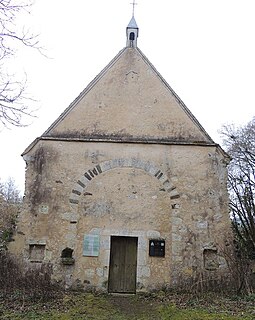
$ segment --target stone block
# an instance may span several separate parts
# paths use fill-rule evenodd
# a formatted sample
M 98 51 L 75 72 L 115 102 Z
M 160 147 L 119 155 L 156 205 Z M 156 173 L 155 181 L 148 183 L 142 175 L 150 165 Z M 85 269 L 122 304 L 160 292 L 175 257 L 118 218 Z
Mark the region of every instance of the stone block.
M 181 256 L 183 247 L 183 243 L 181 242 L 173 242 L 172 245 L 172 254 L 175 256 Z
M 93 279 L 94 275 L 95 277 L 96 271 L 95 269 L 86 269 L 84 270 L 85 278 L 88 279 Z
M 160 232 L 155 230 L 149 230 L 147 233 L 147 237 L 150 238 L 160 238 L 161 236 Z
M 183 237 L 179 234 L 175 233 L 172 233 L 172 239 L 173 243 L 175 241 L 182 241 Z
M 197 222 L 197 225 L 196 225 L 198 229 L 207 229 L 208 227 L 208 222 L 206 221 L 201 221 Z
M 109 171 L 111 168 L 112 170 L 111 162 L 109 161 L 105 161 L 107 162 L 104 162 L 100 164 L 102 172 Z
M 150 267 L 146 266 L 138 266 L 137 269 L 137 275 L 138 279 L 141 279 L 150 277 L 151 274 Z
M 72 221 L 77 221 L 79 217 L 80 216 L 76 213 L 70 212 L 63 212 L 65 213 L 61 213 L 61 215 L 60 215 L 63 220 Z
M 96 274 L 100 277 L 104 277 L 104 272 L 103 268 L 96 268 Z
M 175 226 L 179 226 L 183 224 L 183 219 L 182 219 L 179 217 L 173 217 L 172 220 L 172 224 Z
M 94 228 L 89 231 L 90 234 L 99 235 L 101 234 L 101 230 L 103 229 L 100 228 Z
M 183 256 L 181 255 L 175 255 L 173 254 L 172 258 L 173 262 L 182 262 L 183 260 Z
M 138 259 L 137 263 L 139 266 L 143 266 L 147 265 L 148 255 L 147 250 L 145 250 L 139 249 L 138 252 Z

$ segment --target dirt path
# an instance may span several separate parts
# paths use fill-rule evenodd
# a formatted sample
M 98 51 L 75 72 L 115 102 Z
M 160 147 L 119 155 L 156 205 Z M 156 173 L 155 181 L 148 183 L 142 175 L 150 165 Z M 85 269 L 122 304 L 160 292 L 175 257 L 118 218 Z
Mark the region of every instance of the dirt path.
M 111 295 L 109 298 L 110 303 L 118 310 L 119 310 L 121 314 L 128 317 L 128 318 L 135 319 L 146 319 L 150 320 L 151 319 L 155 320 L 159 314 L 159 310 L 160 304 L 159 302 L 147 300 L 138 296 L 122 295 Z

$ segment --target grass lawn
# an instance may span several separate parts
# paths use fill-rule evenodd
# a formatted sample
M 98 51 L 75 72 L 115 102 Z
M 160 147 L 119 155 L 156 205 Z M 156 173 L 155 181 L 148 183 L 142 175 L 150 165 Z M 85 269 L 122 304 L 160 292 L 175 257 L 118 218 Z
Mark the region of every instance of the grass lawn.
M 120 296 L 122 295 L 111 295 L 84 293 L 69 293 L 53 298 L 46 302 L 41 301 L 33 302 L 16 297 L 2 298 L 0 301 L 0 319 L 10 320 L 31 319 L 54 320 L 84 319 L 107 320 L 130 320 L 134 319 L 139 320 L 198 320 L 202 319 L 211 320 L 255 320 L 255 295 L 247 297 L 227 297 L 212 295 L 199 296 L 195 297 L 190 295 L 177 295 L 160 292 L 155 294 Z

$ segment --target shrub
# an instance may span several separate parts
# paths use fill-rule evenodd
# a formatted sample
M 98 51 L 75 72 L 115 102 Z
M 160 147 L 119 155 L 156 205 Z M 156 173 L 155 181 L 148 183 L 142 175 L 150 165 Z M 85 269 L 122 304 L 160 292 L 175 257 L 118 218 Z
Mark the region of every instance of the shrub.
M 51 279 L 52 271 L 52 266 L 49 264 L 45 264 L 35 265 L 31 267 L 27 265 L 16 257 L 12 256 L 9 252 L 4 250 L 0 252 L 0 291 L 3 297 L 19 298 L 19 300 L 21 296 L 23 299 L 36 300 L 47 300 L 51 298 L 56 295 L 59 291 L 57 285 L 52 283 Z

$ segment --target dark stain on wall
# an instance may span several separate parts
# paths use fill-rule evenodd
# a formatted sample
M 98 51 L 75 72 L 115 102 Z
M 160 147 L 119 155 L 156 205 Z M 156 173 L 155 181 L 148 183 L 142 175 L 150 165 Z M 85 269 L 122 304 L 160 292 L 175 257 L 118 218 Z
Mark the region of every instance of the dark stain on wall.
M 50 203 L 52 200 L 52 192 L 51 188 L 47 187 L 47 178 L 48 172 L 47 168 L 49 167 L 51 162 L 56 160 L 56 152 L 51 148 L 44 146 L 40 146 L 36 151 L 33 158 L 33 161 L 30 162 L 30 169 L 32 174 L 31 185 L 29 189 L 28 199 L 31 206 L 31 210 L 33 214 L 37 215 L 38 210 L 38 206 L 42 203 Z
M 33 165 L 34 169 L 35 170 L 37 174 L 42 174 L 42 171 L 45 164 L 45 160 L 46 156 L 45 155 L 45 151 L 44 147 L 41 146 L 38 150 L 36 150 L 34 157 Z

